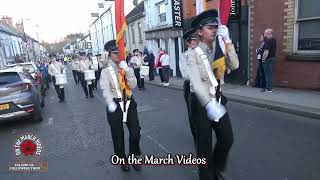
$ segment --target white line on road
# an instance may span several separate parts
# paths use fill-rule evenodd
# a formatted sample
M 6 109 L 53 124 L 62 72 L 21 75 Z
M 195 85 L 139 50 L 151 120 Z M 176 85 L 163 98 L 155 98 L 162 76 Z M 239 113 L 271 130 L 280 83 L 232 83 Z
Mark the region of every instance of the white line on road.
M 54 118 L 49 118 L 48 126 L 49 124 L 49 126 L 54 124 L 53 123 Z
M 155 144 L 161 149 L 165 152 L 168 153 L 172 153 L 160 143 L 155 139 L 150 136 L 151 135 L 146 135 L 146 136 L 149 140 Z M 145 134 L 143 130 L 140 131 L 142 132 L 140 133 Z

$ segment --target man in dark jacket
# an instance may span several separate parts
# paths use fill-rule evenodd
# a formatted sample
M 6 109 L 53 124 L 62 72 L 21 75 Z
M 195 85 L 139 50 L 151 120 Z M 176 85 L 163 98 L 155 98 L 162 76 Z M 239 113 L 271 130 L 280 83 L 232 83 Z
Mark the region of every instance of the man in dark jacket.
M 155 61 L 155 57 L 152 50 L 150 50 L 150 52 L 147 57 L 148 64 L 149 68 L 149 80 L 152 81 L 154 80 L 154 73 Z

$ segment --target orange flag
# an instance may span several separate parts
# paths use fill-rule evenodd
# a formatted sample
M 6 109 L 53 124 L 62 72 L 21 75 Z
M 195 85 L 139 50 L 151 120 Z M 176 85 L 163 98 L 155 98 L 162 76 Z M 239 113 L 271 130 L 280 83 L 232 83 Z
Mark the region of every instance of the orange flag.
M 126 26 L 126 21 L 124 11 L 124 0 L 115 0 L 115 13 L 116 27 L 117 37 L 116 35 L 116 40 L 119 50 L 119 58 L 121 61 L 125 61 L 125 55 L 126 57 L 125 51 L 124 36 L 127 25 Z M 125 72 L 122 68 L 120 71 L 120 75 L 119 82 L 121 90 L 129 97 L 131 97 L 132 93 L 131 89 L 130 89 L 125 80 Z

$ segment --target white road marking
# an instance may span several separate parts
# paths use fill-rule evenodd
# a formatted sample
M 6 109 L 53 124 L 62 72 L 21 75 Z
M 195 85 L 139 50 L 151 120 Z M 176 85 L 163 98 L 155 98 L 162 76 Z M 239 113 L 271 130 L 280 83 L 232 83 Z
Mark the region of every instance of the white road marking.
M 54 124 L 53 123 L 54 118 L 49 118 L 48 126 L 49 124 L 49 126 Z

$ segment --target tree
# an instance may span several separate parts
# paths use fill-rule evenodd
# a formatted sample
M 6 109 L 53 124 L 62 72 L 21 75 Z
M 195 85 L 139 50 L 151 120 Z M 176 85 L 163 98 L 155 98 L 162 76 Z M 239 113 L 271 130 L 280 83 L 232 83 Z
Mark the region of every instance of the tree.
M 52 43 L 42 42 L 43 47 L 47 50 L 48 53 L 52 53 L 55 54 L 59 53 L 63 53 L 63 47 L 67 44 L 71 44 L 75 42 L 76 40 L 76 39 L 80 38 L 81 39 L 85 37 L 86 36 L 82 33 L 76 33 L 74 34 L 70 34 L 63 38 L 63 40 L 58 42 Z

